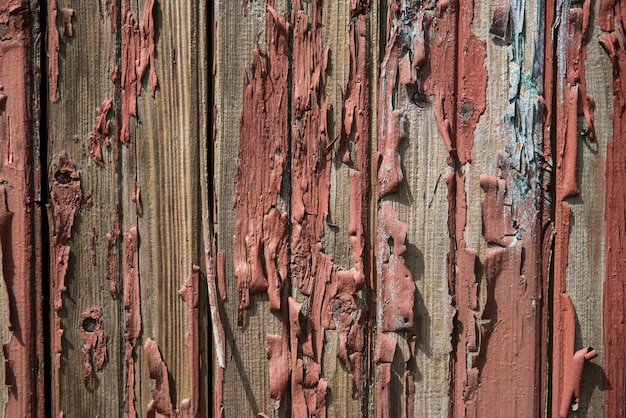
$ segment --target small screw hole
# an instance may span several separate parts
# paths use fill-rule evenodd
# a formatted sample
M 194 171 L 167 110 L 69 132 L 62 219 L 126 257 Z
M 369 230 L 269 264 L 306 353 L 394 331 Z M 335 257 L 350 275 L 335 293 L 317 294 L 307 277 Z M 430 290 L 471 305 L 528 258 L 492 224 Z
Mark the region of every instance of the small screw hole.
M 97 320 L 89 317 L 83 320 L 82 327 L 84 331 L 89 332 L 93 332 L 96 330 L 97 326 Z
M 55 178 L 59 184 L 67 184 L 71 182 L 71 177 L 69 172 L 64 171 L 60 171 L 55 173 Z

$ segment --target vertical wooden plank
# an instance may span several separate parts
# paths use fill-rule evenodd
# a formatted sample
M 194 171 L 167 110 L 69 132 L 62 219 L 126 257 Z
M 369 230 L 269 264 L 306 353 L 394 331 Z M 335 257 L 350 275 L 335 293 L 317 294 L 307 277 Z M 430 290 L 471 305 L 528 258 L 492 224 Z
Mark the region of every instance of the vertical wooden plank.
M 3 326 L 0 336 L 3 346 L 4 358 L 1 372 L 5 383 L 0 397 L 3 416 L 33 416 L 44 410 L 44 378 L 42 318 L 42 243 L 39 168 L 38 154 L 39 142 L 38 121 L 40 109 L 38 74 L 40 62 L 39 23 L 36 8 L 23 1 L 9 1 L 0 5 L 0 28 L 3 34 L 0 44 L 0 200 L 0 244 L 2 255 Z
M 592 96 L 595 103 L 594 115 L 596 136 L 594 140 L 579 136 L 577 163 L 578 172 L 577 176 L 580 187 L 580 196 L 572 199 L 571 206 L 569 249 L 567 272 L 567 293 L 571 298 L 576 311 L 575 340 L 574 350 L 590 346 L 598 352 L 598 358 L 592 361 L 586 362 L 582 376 L 579 409 L 578 414 L 582 416 L 602 416 L 605 410 L 603 391 L 607 389 L 606 378 L 602 365 L 605 364 L 605 350 L 602 332 L 603 323 L 612 322 L 611 318 L 602 316 L 604 283 L 607 279 L 606 272 L 604 267 L 607 259 L 605 245 L 605 225 L 609 228 L 606 216 L 606 202 L 610 179 L 606 174 L 608 145 L 613 137 L 613 126 L 612 119 L 613 110 L 611 82 L 613 75 L 609 57 L 598 40 L 603 34 L 599 24 L 600 2 L 589 4 L 594 9 L 590 15 L 588 34 L 585 40 L 586 55 L 585 66 L 587 93 Z M 586 126 L 585 118 L 579 116 L 579 126 Z
M 53 301 L 59 300 L 52 313 L 54 336 L 56 319 L 64 333 L 58 344 L 59 368 L 52 371 L 60 385 L 54 387 L 53 415 L 143 416 L 156 413 L 192 416 L 204 414 L 208 409 L 207 291 L 198 267 L 205 259 L 201 215 L 206 200 L 198 196 L 206 179 L 206 62 L 206 5 L 193 2 L 160 3 L 148 2 L 99 2 L 88 5 L 48 1 L 48 12 L 59 11 L 57 19 L 49 13 L 50 21 L 60 31 L 58 99 L 49 105 L 49 145 L 52 197 L 53 238 L 66 234 L 62 242 L 53 241 L 53 285 Z M 153 393 L 152 389 L 163 385 L 167 388 Z M 63 191 L 72 186 L 74 195 Z M 71 21 L 73 34 L 66 27 Z M 66 290 L 62 296 L 64 278 Z
M 141 95 L 137 101 L 138 119 L 131 126 L 133 137 L 124 161 L 128 168 L 123 183 L 127 192 L 124 196 L 129 226 L 136 223 L 139 236 L 139 269 L 141 296 L 142 335 L 138 344 L 144 344 L 149 337 L 156 343 L 174 385 L 164 395 L 169 397 L 174 409 L 186 416 L 201 416 L 207 413 L 209 392 L 206 377 L 199 379 L 200 374 L 208 375 L 207 326 L 207 292 L 196 266 L 203 264 L 205 256 L 202 229 L 202 199 L 199 194 L 206 175 L 201 170 L 201 161 L 206 158 L 206 131 L 205 120 L 208 110 L 205 98 L 206 78 L 206 6 L 201 2 L 146 2 L 139 2 L 136 16 L 141 16 L 140 31 L 149 14 L 153 17 L 154 54 L 145 70 Z M 137 413 L 143 417 L 153 401 L 156 412 L 167 414 L 159 408 L 160 397 L 151 392 L 160 382 L 152 374 L 153 364 L 145 351 L 138 349 L 137 377 Z M 187 302 L 196 299 L 197 306 L 191 310 Z M 153 70 L 159 80 L 154 90 Z M 135 169 L 136 179 L 130 175 Z
M 372 28 L 369 2 L 295 2 L 286 5 L 270 2 L 264 7 L 252 2 L 237 10 L 232 4 L 218 4 L 216 95 L 217 119 L 215 180 L 217 187 L 217 252 L 224 251 L 228 297 L 223 318 L 228 344 L 228 363 L 224 378 L 224 404 L 237 415 L 242 407 L 247 413 L 355 415 L 370 408 L 366 403 L 368 363 L 367 294 L 358 293 L 369 278 L 367 235 L 369 164 L 369 71 L 366 63 L 372 60 L 366 47 Z M 230 75 L 244 67 L 243 83 Z M 255 32 L 258 49 L 247 38 L 249 29 Z M 232 143 L 232 137 L 239 137 L 239 147 Z M 234 178 L 234 192 L 229 182 Z M 237 44 L 237 48 L 220 47 Z
M 603 328 L 604 386 L 603 409 L 604 417 L 623 415 L 626 410 L 625 392 L 626 388 L 626 371 L 623 364 L 625 335 L 623 325 L 623 309 L 624 289 L 622 275 L 625 251 L 621 234 L 624 222 L 625 195 L 623 186 L 624 172 L 622 163 L 624 155 L 624 104 L 625 96 L 624 77 L 626 54 L 623 44 L 619 40 L 622 23 L 621 11 L 624 6 L 621 1 L 611 2 L 602 0 L 598 15 L 598 25 L 601 31 L 600 41 L 612 64 L 612 79 L 613 83 L 612 110 L 607 109 L 607 113 L 611 114 L 612 124 L 612 136 L 607 128 L 604 217 L 605 226 L 603 300 L 602 320 Z
M 226 299 L 222 318 L 226 339 L 226 368 L 224 372 L 223 399 L 225 416 L 247 416 L 270 411 L 269 374 L 267 356 L 265 350 L 266 333 L 281 335 L 280 319 L 269 313 L 266 295 L 252 296 L 251 307 L 247 314 L 245 328 L 237 327 L 239 292 L 234 273 L 232 252 L 234 247 L 233 237 L 235 230 L 233 181 L 237 166 L 240 115 L 242 111 L 244 80 L 241 73 L 250 72 L 252 53 L 257 43 L 266 48 L 266 11 L 264 2 L 247 4 L 244 8 L 240 2 L 216 1 L 214 5 L 216 24 L 215 54 L 216 58 L 215 87 L 216 125 L 214 170 L 215 192 L 217 204 L 217 217 L 215 229 L 217 238 L 217 250 L 225 254 L 224 279 L 226 286 Z M 274 4 L 275 9 L 283 19 L 287 10 L 282 4 Z M 281 196 L 285 201 L 288 196 Z
M 52 392 L 52 415 L 57 416 L 62 412 L 66 415 L 121 415 L 123 410 L 123 366 L 120 349 L 123 341 L 121 287 L 119 257 L 122 238 L 117 236 L 117 243 L 109 248 L 107 234 L 115 234 L 115 224 L 120 221 L 120 175 L 116 155 L 117 105 L 115 84 L 108 78 L 117 65 L 118 22 L 109 18 L 104 2 L 47 1 L 48 33 L 58 31 L 58 51 L 49 37 L 47 47 L 49 65 L 58 60 L 58 101 L 54 92 L 53 77 L 49 75 L 48 135 L 49 178 L 52 195 L 51 227 L 53 238 L 51 250 L 52 300 L 51 322 Z M 101 331 L 98 347 L 88 348 L 90 338 L 96 336 L 96 325 Z M 60 253 L 62 244 L 70 248 L 65 261 Z M 107 359 L 102 365 L 97 365 L 97 351 Z M 75 221 L 69 223 L 69 231 L 62 231 L 68 221 L 63 216 L 73 217 Z M 111 292 L 111 280 L 117 283 L 117 291 Z M 63 153 L 72 164 L 61 162 Z M 70 208 L 77 212 L 64 215 Z M 72 33 L 66 27 L 69 22 L 72 26 Z M 101 313 L 92 318 L 91 311 Z M 71 172 L 69 183 L 65 177 Z

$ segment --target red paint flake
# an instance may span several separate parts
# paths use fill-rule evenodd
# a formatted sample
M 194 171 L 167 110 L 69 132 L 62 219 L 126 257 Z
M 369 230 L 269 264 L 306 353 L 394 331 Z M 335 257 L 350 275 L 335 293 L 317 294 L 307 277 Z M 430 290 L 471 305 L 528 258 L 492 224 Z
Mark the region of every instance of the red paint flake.
M 107 345 L 108 337 L 102 326 L 102 311 L 98 308 L 82 314 L 79 326 L 81 336 L 83 343 L 83 350 L 85 362 L 84 383 L 88 388 L 92 377 L 95 371 L 100 371 L 107 359 Z M 95 368 L 91 365 L 93 360 Z
M 112 100 L 105 100 L 97 110 L 96 113 L 96 122 L 92 131 L 89 136 L 89 154 L 92 160 L 100 167 L 104 166 L 101 147 L 103 143 L 107 143 L 109 141 L 108 136 L 110 125 L 110 121 L 107 120 L 107 116 L 112 104 Z
M 376 344 L 374 356 L 374 360 L 376 364 L 377 373 L 376 380 L 376 417 L 381 418 L 391 418 L 390 390 L 391 380 L 391 365 L 395 356 L 396 346 L 396 341 L 391 337 L 380 332 L 376 337 Z
M 74 10 L 69 8 L 64 8 L 61 10 L 64 29 L 64 36 L 67 37 L 71 37 L 73 36 L 73 32 L 72 19 L 74 12 Z
M 506 198 L 507 194 L 506 181 L 503 179 L 488 175 L 480 175 L 480 185 L 485 193 L 484 201 L 481 203 L 482 225 L 482 234 L 486 241 L 491 244 L 498 244 L 502 246 L 509 246 L 513 241 L 513 237 L 515 230 L 512 226 L 511 212 Z
M 120 143 L 127 145 L 130 140 L 130 116 L 137 118 L 137 97 L 141 95 L 142 80 L 149 70 L 149 83 L 151 95 L 154 96 L 157 84 L 157 78 L 154 63 L 154 27 L 153 12 L 154 0 L 147 0 L 144 5 L 141 21 L 139 25 L 129 9 L 129 4 L 124 3 L 124 23 L 122 29 L 122 65 L 120 87 L 121 85 L 122 117 L 120 135 Z
M 138 216 L 140 217 L 143 216 L 143 211 L 141 199 L 141 186 L 139 182 L 135 179 L 134 184 L 134 189 L 131 197 L 131 201 L 135 203 L 137 217 Z
M 385 127 L 385 132 L 381 141 L 383 148 L 377 154 L 378 189 L 379 199 L 389 194 L 397 192 L 399 186 L 404 179 L 400 160 L 399 147 L 400 143 L 406 136 L 404 129 L 404 120 L 402 110 L 393 110 L 390 115 L 385 116 L 389 119 Z
M 147 338 L 144 347 L 148 363 L 149 374 L 150 378 L 156 381 L 156 386 L 151 389 L 152 399 L 148 404 L 147 417 L 174 417 L 178 416 L 172 404 L 170 392 L 168 368 L 162 358 L 158 345 L 154 340 Z

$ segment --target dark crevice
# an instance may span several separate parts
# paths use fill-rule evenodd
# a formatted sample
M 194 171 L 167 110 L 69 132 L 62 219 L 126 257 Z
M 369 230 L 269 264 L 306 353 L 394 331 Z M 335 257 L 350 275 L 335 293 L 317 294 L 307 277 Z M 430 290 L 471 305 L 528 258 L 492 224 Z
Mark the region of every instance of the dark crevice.
M 210 2 L 206 7 L 206 20 L 207 30 L 210 34 L 208 38 L 206 54 L 208 61 L 207 69 L 208 87 L 207 107 L 208 117 L 206 137 L 206 170 L 208 213 L 208 225 L 204 226 L 210 230 L 209 236 L 211 240 L 217 239 L 213 234 L 213 226 L 217 220 L 213 218 L 216 211 L 214 181 L 214 126 L 215 122 L 214 105 L 214 45 L 214 40 L 216 36 L 214 22 L 214 2 Z M 214 361 L 208 361 L 209 391 L 207 413 L 212 413 L 215 409 L 213 393 L 222 389 L 214 387 L 215 379 L 218 370 L 214 370 Z M 213 346 L 213 329 L 210 325 L 211 319 L 207 317 L 207 353 L 215 353 L 217 348 Z M 214 248 L 211 242 L 203 244 Z M 211 254 L 215 260 L 218 254 Z M 206 266 L 207 270 L 213 268 L 210 266 Z M 208 309 L 206 314 L 210 315 Z
M 46 49 L 47 17 L 47 5 L 46 1 L 40 1 L 39 8 L 38 22 L 39 26 L 39 33 L 32 36 L 40 35 L 42 40 L 39 44 L 39 84 L 38 88 L 39 98 L 39 112 L 38 116 L 39 132 L 38 138 L 39 152 L 39 179 L 40 186 L 39 195 L 39 209 L 41 216 L 40 234 L 41 238 L 41 282 L 42 295 L 41 310 L 43 342 L 44 384 L 44 416 L 52 417 L 52 388 L 51 327 L 51 319 L 50 315 L 52 307 L 51 300 L 50 242 L 49 230 L 50 232 L 47 206 L 49 202 L 48 173 L 48 140 L 49 136 L 48 123 L 48 59 Z

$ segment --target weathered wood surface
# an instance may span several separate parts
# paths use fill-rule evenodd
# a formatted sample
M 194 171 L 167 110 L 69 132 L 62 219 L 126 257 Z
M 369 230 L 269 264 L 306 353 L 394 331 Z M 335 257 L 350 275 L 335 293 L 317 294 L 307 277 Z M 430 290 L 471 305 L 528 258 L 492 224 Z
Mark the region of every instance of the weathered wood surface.
M 207 296 L 205 278 L 192 266 L 205 264 L 201 211 L 208 201 L 200 197 L 201 183 L 206 184 L 207 132 L 207 30 L 205 5 L 197 2 L 157 2 L 150 1 L 96 2 L 49 1 L 48 14 L 56 3 L 58 17 L 50 20 L 60 31 L 58 101 L 51 101 L 48 108 L 50 181 L 53 195 L 60 156 L 64 152 L 75 166 L 82 192 L 71 231 L 69 261 L 60 310 L 53 307 L 52 334 L 56 333 L 54 318 L 58 314 L 62 331 L 59 370 L 52 369 L 52 416 L 132 416 L 153 413 L 204 416 L 209 407 L 209 360 Z M 72 36 L 64 29 L 61 9 L 72 9 Z M 53 219 L 64 208 L 53 200 Z
M 0 370 L 8 387 L 0 393 L 6 416 L 258 416 L 566 416 L 577 384 L 576 366 L 585 363 L 577 416 L 622 416 L 624 411 L 623 240 L 624 186 L 624 48 L 620 40 L 620 1 L 436 1 L 296 0 L 215 2 L 132 0 L 85 2 L 50 0 L 39 2 L 41 22 L 29 4 L 15 0 L 0 6 L 0 222 L 3 303 L 0 336 L 6 351 Z M 587 346 L 592 346 L 599 357 L 584 361 Z M 47 114 L 38 115 L 40 99 L 47 100 Z M 47 82 L 47 95 L 39 92 L 39 76 Z M 47 131 L 47 145 L 39 144 L 39 135 Z M 40 152 L 47 160 L 39 173 Z
M 579 414 L 601 415 L 603 398 L 602 281 L 604 266 L 604 164 L 607 141 L 611 140 L 611 62 L 599 44 L 599 3 L 527 2 L 460 2 L 407 5 L 391 1 L 369 6 L 367 40 L 369 48 L 371 183 L 369 249 L 383 248 L 378 211 L 394 209 L 400 222 L 408 225 L 402 258 L 415 284 L 414 326 L 406 331 L 384 333 L 395 341 L 395 355 L 376 353 L 376 327 L 384 323 L 373 317 L 370 372 L 362 371 L 370 389 L 365 412 L 379 415 L 454 416 L 498 414 L 507 409 L 521 416 L 556 414 L 571 382 L 566 379 L 566 350 L 592 345 L 600 356 L 585 367 Z M 217 202 L 218 251 L 225 251 L 228 298 L 225 303 L 226 351 L 231 363 L 226 369 L 223 390 L 225 414 L 247 412 L 289 414 L 289 409 L 272 410 L 271 377 L 263 348 L 268 334 L 280 335 L 280 316 L 270 314 L 266 296 L 252 296 L 244 327 L 235 326 L 239 291 L 229 253 L 237 219 L 231 208 L 238 158 L 249 142 L 240 125 L 246 116 L 242 91 L 251 78 L 254 47 L 267 52 L 266 19 L 269 13 L 263 4 L 215 3 L 217 26 L 215 92 L 217 111 L 215 178 Z M 338 111 L 337 94 L 349 80 L 346 42 L 348 6 L 341 1 L 275 4 L 276 15 L 294 28 L 293 14 L 301 9 L 310 14 L 318 3 L 323 11 L 322 44 L 330 49 L 323 97 L 329 105 L 323 138 L 334 141 L 342 114 Z M 322 241 L 323 250 L 341 267 L 349 269 L 350 248 L 343 235 L 350 218 L 350 187 L 345 166 L 333 155 L 327 220 Z M 351 405 L 342 376 L 352 371 L 335 367 L 336 333 L 326 330 L 322 374 L 332 394 L 327 405 L 329 415 L 352 411 L 336 405 Z M 399 144 L 401 177 L 389 180 L 378 171 L 376 152 L 384 152 L 388 135 Z M 563 97 L 565 86 L 595 97 L 595 140 L 588 135 L 589 124 L 582 103 L 573 109 Z M 560 293 L 570 294 L 577 313 L 575 329 L 561 329 Z M 373 299 L 385 283 L 379 281 L 386 268 L 377 249 L 373 255 Z M 571 197 L 558 191 L 568 179 L 556 171 L 573 173 L 581 195 Z M 287 168 L 280 192 L 285 203 L 297 185 Z M 559 202 L 567 199 L 572 208 L 569 226 L 560 226 Z M 573 160 L 563 160 L 563 147 L 569 137 L 579 143 Z M 402 136 L 397 138 L 386 124 L 401 111 Z M 290 105 L 297 108 L 297 78 L 293 79 Z M 297 272 L 285 291 L 296 298 Z M 423 62 L 414 43 L 426 44 Z M 574 112 L 569 131 L 563 127 L 569 112 Z M 372 389 L 384 382 L 391 386 L 389 392 Z M 298 56 L 292 56 L 291 72 L 298 71 Z M 297 124 L 299 110 L 291 113 L 291 124 Z M 243 69 L 244 81 L 231 76 Z M 584 16 L 590 16 L 588 29 L 582 24 Z M 415 74 L 407 67 L 417 60 Z M 296 152 L 294 135 L 289 151 Z M 414 336 L 415 359 L 410 358 Z M 387 192 L 388 180 L 397 183 Z M 567 78 L 568 69 L 579 74 Z M 402 45 L 394 53 L 394 41 Z M 341 144 L 332 145 L 341 154 Z

